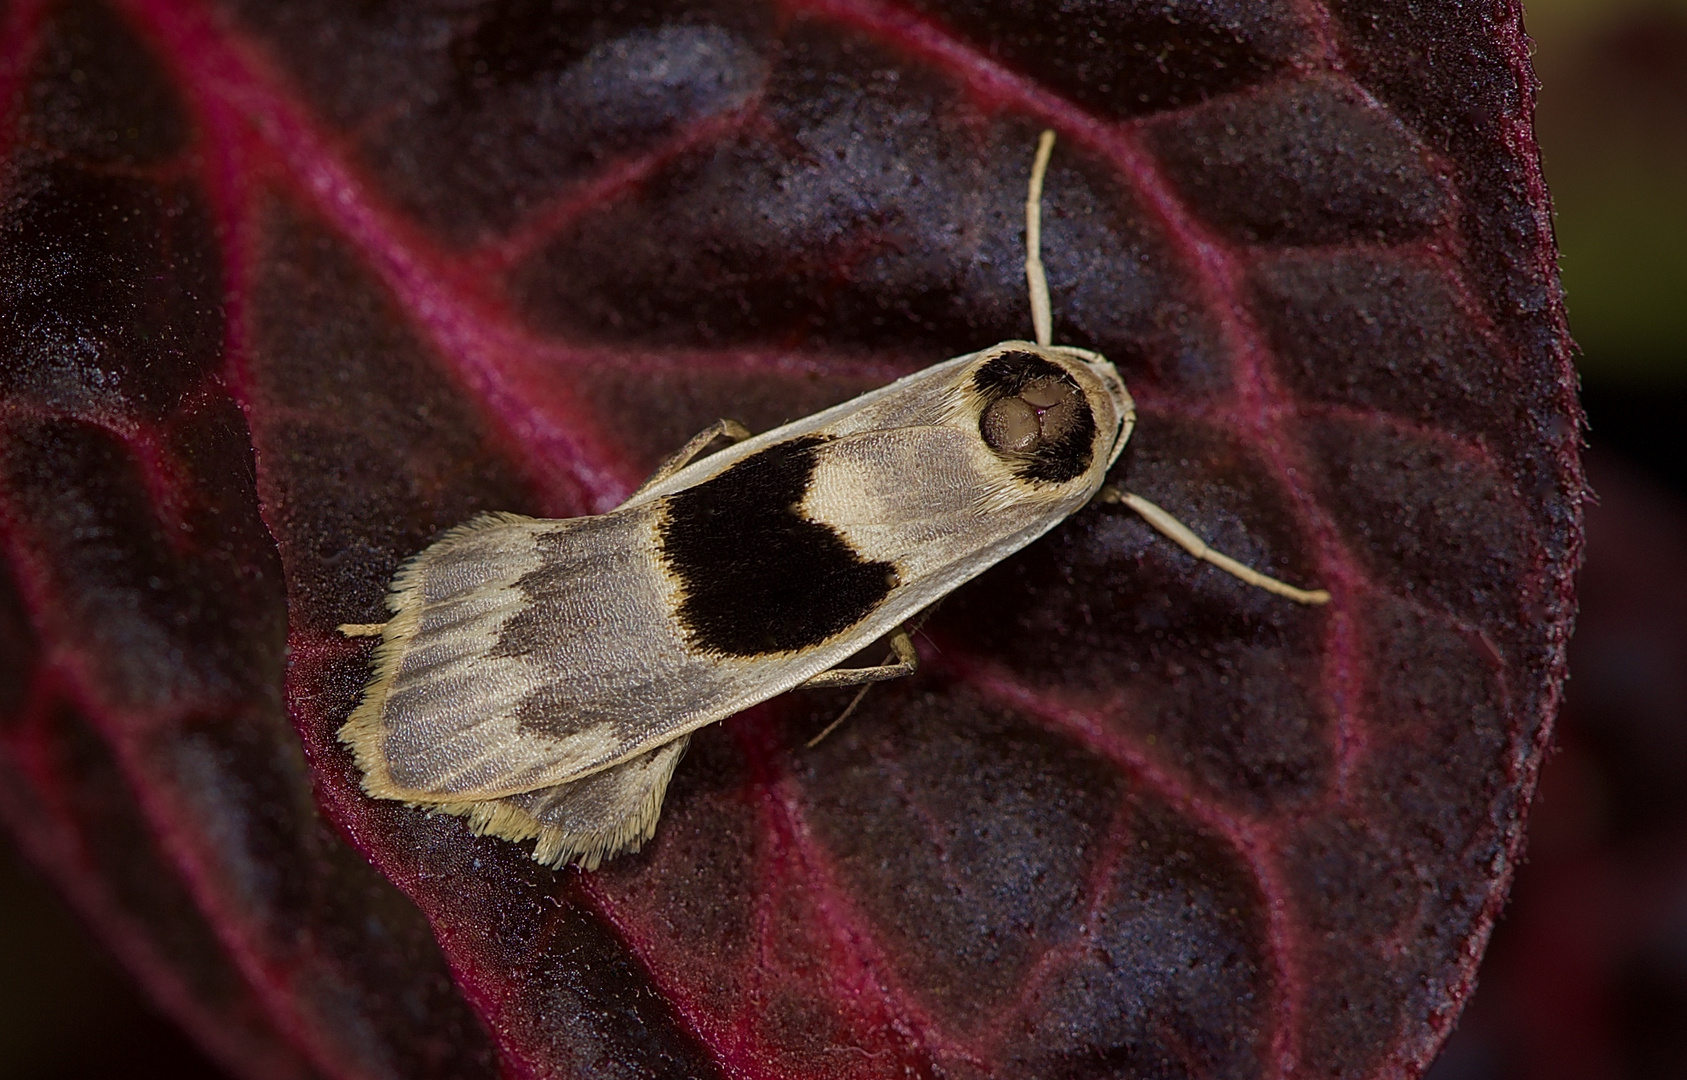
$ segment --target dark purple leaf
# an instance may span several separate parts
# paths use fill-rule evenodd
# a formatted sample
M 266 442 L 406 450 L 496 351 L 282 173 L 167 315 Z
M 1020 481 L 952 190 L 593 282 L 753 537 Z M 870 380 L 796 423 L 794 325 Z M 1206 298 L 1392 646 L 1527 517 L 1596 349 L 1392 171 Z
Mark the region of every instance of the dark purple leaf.
M 0 60 L 6 115 L 0 254 L 0 512 L 8 566 L 0 597 L 0 813 L 161 1000 L 224 1061 L 248 1076 L 378 1078 L 509 1076 L 1394 1076 L 1419 1072 L 1455 1019 L 1510 876 L 1562 676 L 1582 494 L 1573 393 L 1518 10 L 1501 4 L 881 4 L 867 0 L 571 5 L 525 0 L 449 6 L 12 0 Z M 375 618 L 392 569 L 441 530 L 489 508 L 569 516 L 614 506 L 661 457 L 720 415 L 764 429 L 940 359 L 1026 333 L 1019 207 L 1036 131 L 1059 129 L 1045 231 L 1059 338 L 1112 356 L 1140 400 L 1143 422 L 1116 475 L 1249 563 L 1335 592 L 1329 609 L 1300 609 L 1197 565 L 1118 507 L 1094 507 L 952 598 L 929 625 L 921 674 L 881 690 L 826 744 L 801 747 L 848 695 L 791 695 L 702 733 L 681 770 L 655 842 L 595 874 L 554 873 L 461 822 L 367 799 L 335 734 L 365 679 L 367 650 L 332 627 Z

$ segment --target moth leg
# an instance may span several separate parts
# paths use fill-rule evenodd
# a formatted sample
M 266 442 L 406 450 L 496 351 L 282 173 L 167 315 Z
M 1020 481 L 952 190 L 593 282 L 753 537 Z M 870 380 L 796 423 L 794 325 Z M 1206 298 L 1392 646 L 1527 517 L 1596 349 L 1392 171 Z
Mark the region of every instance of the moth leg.
M 1324 590 L 1303 590 L 1257 571 L 1220 552 L 1213 550 L 1187 527 L 1166 511 L 1143 497 L 1109 486 L 1098 493 L 1102 501 L 1123 503 L 1141 516 L 1147 523 L 1195 557 L 1213 565 L 1246 583 L 1303 604 L 1321 605 L 1330 601 L 1330 594 Z
M 942 603 L 941 598 L 921 611 L 912 619 L 904 624 L 892 637 L 893 656 L 904 658 L 894 667 L 901 668 L 906 664 L 906 669 L 900 674 L 912 674 L 917 668 L 918 658 L 910 639 L 911 634 L 918 631 Z M 841 713 L 819 733 L 804 744 L 811 750 L 853 714 L 874 684 L 870 682 L 864 684 Z M 887 678 L 898 677 L 890 674 Z M 887 667 L 891 657 L 887 657 Z
M 514 841 L 535 839 L 533 859 L 556 868 L 572 862 L 589 871 L 618 854 L 636 851 L 654 834 L 665 794 L 675 768 L 689 745 L 689 733 L 621 763 L 570 782 L 483 802 L 439 804 L 434 809 L 468 817 L 472 831 Z
M 799 685 L 800 689 L 833 688 L 882 682 L 912 674 L 918 668 L 918 657 L 905 627 L 899 627 L 888 639 L 896 662 L 884 664 L 866 668 L 835 668 L 818 674 Z
M 1026 204 L 1026 254 L 1025 265 L 1036 344 L 1049 347 L 1052 343 L 1052 313 L 1050 296 L 1045 272 L 1040 253 L 1040 203 L 1044 179 L 1055 139 L 1053 130 L 1044 130 L 1040 137 L 1031 173 Z
M 690 440 L 678 451 L 661 464 L 651 477 L 635 492 L 633 497 L 672 476 L 694 460 L 717 438 L 725 438 L 733 442 L 741 441 L 752 436 L 747 428 L 739 422 L 721 418 Z
M 807 688 L 864 684 L 843 711 L 820 732 L 805 744 L 807 748 L 813 748 L 852 715 L 874 683 L 912 674 L 918 667 L 918 658 L 910 640 L 908 628 L 903 625 L 892 636 L 890 641 L 897 663 L 862 669 L 835 669 L 825 672 L 802 684 L 799 688 Z
M 381 636 L 386 625 L 385 623 L 356 624 L 348 623 L 337 626 L 338 632 L 347 637 L 376 637 Z

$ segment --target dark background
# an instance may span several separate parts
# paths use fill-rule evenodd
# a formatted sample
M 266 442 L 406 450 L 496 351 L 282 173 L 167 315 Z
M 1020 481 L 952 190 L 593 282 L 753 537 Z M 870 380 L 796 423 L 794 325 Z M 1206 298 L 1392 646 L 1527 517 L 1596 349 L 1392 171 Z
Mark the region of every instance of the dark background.
M 1614 1080 L 1687 1077 L 1687 41 L 1687 0 L 1531 0 L 1527 12 L 1541 81 L 1539 134 L 1556 203 L 1571 324 L 1580 346 L 1592 482 L 1600 501 L 1589 508 L 1588 564 L 1582 579 L 1583 614 L 1571 650 L 1572 675 L 1556 751 L 1547 765 L 1532 823 L 1529 855 L 1481 972 L 1481 983 L 1431 1080 Z M 0 1075 L 17 1080 L 168 1077 L 189 1080 L 223 1075 L 142 999 L 134 985 L 7 842 L 0 839 Z

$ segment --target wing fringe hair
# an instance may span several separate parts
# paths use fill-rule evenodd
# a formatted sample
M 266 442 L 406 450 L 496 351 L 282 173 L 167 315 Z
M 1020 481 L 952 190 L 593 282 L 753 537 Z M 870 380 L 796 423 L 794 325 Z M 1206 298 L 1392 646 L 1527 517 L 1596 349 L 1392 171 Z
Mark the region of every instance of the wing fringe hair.
M 491 835 L 514 842 L 536 840 L 532 858 L 556 869 L 573 862 L 586 870 L 594 870 L 608 857 L 638 851 L 654 834 L 669 783 L 690 739 L 686 736 L 640 756 L 568 783 L 496 800 L 418 804 L 427 810 L 464 816 L 476 835 Z

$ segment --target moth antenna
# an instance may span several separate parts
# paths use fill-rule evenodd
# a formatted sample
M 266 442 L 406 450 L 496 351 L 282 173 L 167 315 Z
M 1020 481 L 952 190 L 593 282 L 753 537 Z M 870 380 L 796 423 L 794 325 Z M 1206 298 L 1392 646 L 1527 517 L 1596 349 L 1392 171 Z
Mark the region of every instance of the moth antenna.
M 1100 501 L 1123 504 L 1137 513 L 1151 526 L 1191 555 L 1216 567 L 1250 585 L 1305 605 L 1317 606 L 1328 603 L 1332 597 L 1327 590 L 1304 590 L 1257 571 L 1210 547 L 1185 525 L 1161 507 L 1138 495 L 1108 485 L 1099 492 Z
M 1055 131 L 1045 129 L 1041 134 L 1031 173 L 1026 208 L 1026 250 L 1025 268 L 1036 344 L 1046 347 L 1052 345 L 1052 317 L 1050 296 L 1045 272 L 1040 253 L 1040 204 L 1044 179 L 1055 140 Z

